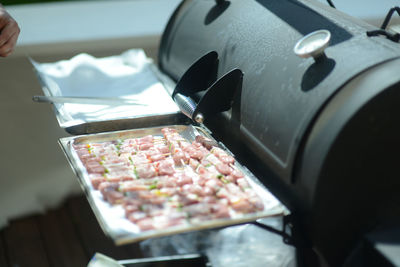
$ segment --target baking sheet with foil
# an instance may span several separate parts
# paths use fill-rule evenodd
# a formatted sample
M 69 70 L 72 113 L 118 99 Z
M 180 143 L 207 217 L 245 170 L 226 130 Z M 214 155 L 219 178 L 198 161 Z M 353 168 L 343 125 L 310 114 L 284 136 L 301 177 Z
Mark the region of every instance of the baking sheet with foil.
M 113 103 L 107 104 L 54 103 L 54 109 L 59 125 L 71 134 L 81 134 L 105 131 L 127 129 L 129 122 L 139 121 L 138 127 L 149 127 L 144 122 L 151 122 L 153 118 L 163 117 L 171 123 L 175 123 L 174 118 L 180 114 L 180 110 L 172 99 L 171 95 L 174 85 L 173 81 L 167 79 L 158 69 L 151 59 L 147 57 L 142 49 L 131 49 L 119 55 L 101 58 L 97 58 L 85 53 L 76 55 L 70 59 L 49 63 L 40 63 L 30 59 L 35 70 L 45 96 L 87 97 L 106 98 L 110 97 L 131 100 L 141 103 L 140 105 L 118 104 Z
M 263 210 L 255 213 L 240 215 L 240 217 L 219 219 L 204 221 L 187 225 L 170 227 L 165 229 L 156 230 L 142 231 L 125 217 L 125 212 L 122 205 L 112 205 L 105 201 L 100 191 L 94 189 L 92 185 L 87 171 L 74 149 L 72 144 L 87 143 L 92 143 L 142 137 L 147 135 L 162 136 L 161 129 L 166 126 L 161 127 L 156 127 L 112 132 L 61 138 L 59 142 L 86 195 L 91 206 L 104 232 L 118 245 L 141 241 L 149 238 L 165 236 L 180 233 L 200 230 L 204 229 L 221 227 L 254 221 L 260 218 L 282 215 L 289 213 L 285 206 L 281 203 L 243 166 L 236 161 L 235 166 L 244 173 L 249 184 L 262 200 L 264 206 Z M 190 125 L 173 125 L 168 127 L 177 130 L 180 135 L 189 141 L 194 141 L 197 135 L 203 135 L 215 141 L 203 128 L 197 127 Z

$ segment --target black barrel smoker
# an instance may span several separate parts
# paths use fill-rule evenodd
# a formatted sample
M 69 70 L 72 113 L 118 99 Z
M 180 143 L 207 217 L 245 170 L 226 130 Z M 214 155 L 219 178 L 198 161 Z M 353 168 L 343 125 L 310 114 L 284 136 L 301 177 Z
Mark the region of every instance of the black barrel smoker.
M 159 67 L 166 74 L 179 83 L 173 96 L 194 120 L 204 123 L 279 199 L 291 209 L 294 235 L 301 236 L 299 246 L 311 247 L 331 266 L 342 266 L 366 234 L 388 224 L 400 225 L 400 155 L 400 46 L 397 35 L 374 27 L 335 10 L 326 5 L 309 0 L 185 0 L 179 6 L 171 18 L 163 35 L 159 55 Z M 181 96 L 190 97 L 193 101 L 181 100 Z

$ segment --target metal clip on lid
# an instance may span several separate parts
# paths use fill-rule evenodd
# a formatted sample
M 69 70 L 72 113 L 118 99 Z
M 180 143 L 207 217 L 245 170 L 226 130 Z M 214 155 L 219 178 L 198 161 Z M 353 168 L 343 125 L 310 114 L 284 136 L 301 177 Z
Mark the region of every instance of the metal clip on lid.
M 400 33 L 396 31 L 394 32 L 393 32 L 389 29 L 390 30 L 386 30 L 387 27 L 395 11 L 400 15 L 400 7 L 398 6 L 397 6 L 390 9 L 385 19 L 380 28 L 381 29 L 376 30 L 368 31 L 366 33 L 368 37 L 377 36 L 384 36 L 388 39 L 397 43 L 400 42 Z
M 217 79 L 218 63 L 219 63 L 218 56 L 218 52 L 212 51 L 199 58 L 194 64 L 191 65 L 178 82 L 172 95 L 172 97 L 182 112 L 186 116 L 199 123 L 203 123 L 204 118 L 202 114 L 198 112 L 195 113 L 197 105 L 193 99 L 188 96 L 193 96 L 197 93 L 205 90 L 209 88 Z
M 242 86 L 243 74 L 241 70 L 237 69 L 232 70 L 217 80 L 218 54 L 214 51 L 205 55 L 195 62 L 185 73 L 179 81 L 172 95 L 172 97 L 183 113 L 197 123 L 202 123 L 207 116 L 211 116 L 217 113 L 229 110 L 231 108 L 235 92 Z
M 316 62 L 317 62 L 326 58 L 325 51 L 326 47 L 328 47 L 331 37 L 331 33 L 327 30 L 319 30 L 311 33 L 305 36 L 299 40 L 296 44 L 294 48 L 294 53 L 298 56 L 304 58 L 313 57 Z

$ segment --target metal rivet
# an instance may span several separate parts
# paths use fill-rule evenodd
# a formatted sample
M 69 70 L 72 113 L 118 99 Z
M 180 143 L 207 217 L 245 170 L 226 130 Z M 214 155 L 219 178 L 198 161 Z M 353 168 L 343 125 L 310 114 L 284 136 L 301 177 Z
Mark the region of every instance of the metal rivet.
M 194 120 L 198 123 L 203 123 L 204 122 L 204 118 L 202 114 L 200 113 L 199 113 L 195 116 Z

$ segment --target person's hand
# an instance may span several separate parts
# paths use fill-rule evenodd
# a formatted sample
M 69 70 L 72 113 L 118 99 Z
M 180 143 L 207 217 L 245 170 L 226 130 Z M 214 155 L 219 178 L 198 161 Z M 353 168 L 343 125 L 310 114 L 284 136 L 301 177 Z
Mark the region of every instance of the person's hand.
M 0 5 L 0 57 L 5 57 L 11 54 L 13 51 L 15 47 L 20 31 L 20 29 L 17 23 L 7 12 L 1 4 Z

